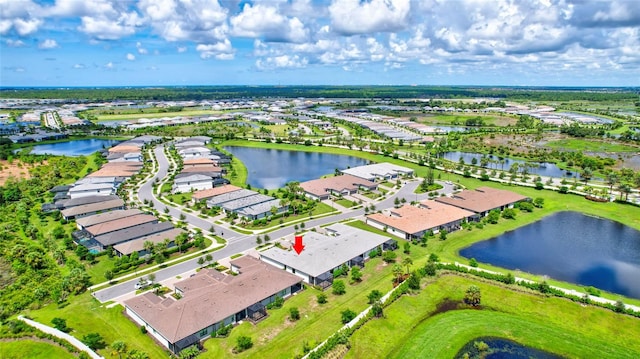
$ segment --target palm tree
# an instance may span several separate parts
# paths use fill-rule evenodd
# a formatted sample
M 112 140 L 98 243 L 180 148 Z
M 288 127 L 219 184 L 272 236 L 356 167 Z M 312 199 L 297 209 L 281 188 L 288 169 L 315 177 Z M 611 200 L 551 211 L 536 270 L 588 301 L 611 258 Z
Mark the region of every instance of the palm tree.
M 400 283 L 401 278 L 402 276 L 403 270 L 401 265 L 396 263 L 396 264 L 393 265 L 392 271 L 395 277 L 396 283 Z
M 116 340 L 118 341 L 114 341 L 111 345 L 112 351 L 112 355 L 116 355 L 117 354 L 120 359 L 122 358 L 122 354 L 127 352 L 127 347 L 126 343 L 120 340 Z
M 619 180 L 617 173 L 613 171 L 612 171 L 608 173 L 606 177 L 607 184 L 611 187 L 609 189 L 611 193 L 613 189 L 613 186 L 617 184 Z
M 143 246 L 143 247 L 147 253 L 148 254 L 150 255 L 154 253 L 154 243 L 150 241 L 144 241 Z
M 403 265 L 406 266 L 407 272 L 405 273 L 409 274 L 410 270 L 410 266 L 413 264 L 413 260 L 409 257 L 405 257 L 402 262 Z
M 627 183 L 621 183 L 618 188 L 618 189 L 620 192 L 620 199 L 622 199 L 622 197 L 623 193 L 625 196 L 625 201 L 629 200 L 628 199 L 628 195 L 632 192 L 632 190 L 631 186 Z

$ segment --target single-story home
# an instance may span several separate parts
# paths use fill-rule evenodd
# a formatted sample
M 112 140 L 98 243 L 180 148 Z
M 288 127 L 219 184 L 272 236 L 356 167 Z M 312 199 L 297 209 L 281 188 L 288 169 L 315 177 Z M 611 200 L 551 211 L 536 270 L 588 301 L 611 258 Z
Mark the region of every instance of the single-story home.
M 371 214 L 366 217 L 366 223 L 376 228 L 383 230 L 400 238 L 409 240 L 420 238 L 427 232 L 431 230 L 434 234 L 444 230 L 450 232 L 459 229 L 462 222 L 470 219 L 476 215 L 473 212 L 444 204 L 432 200 L 422 201 L 419 207 L 407 204 L 399 208 L 393 208 L 387 211 L 380 213 Z
M 338 223 L 325 228 L 327 234 L 311 231 L 304 234 L 303 239 L 304 250 L 298 255 L 295 251 L 274 247 L 260 253 L 260 259 L 264 262 L 285 270 L 299 277 L 307 283 L 325 288 L 331 285 L 333 278 L 332 271 L 344 265 L 351 267 L 355 265 L 362 266 L 373 250 L 384 249 L 396 242 L 388 237 L 366 231 Z
M 103 223 L 112 221 L 123 218 L 134 216 L 143 213 L 138 209 L 127 209 L 125 210 L 116 210 L 108 212 L 85 217 L 76 219 L 76 225 L 79 230 L 85 229 L 85 228 Z
M 169 247 L 175 246 L 175 239 L 183 233 L 187 233 L 182 229 L 178 228 L 174 228 L 162 232 L 156 233 L 136 239 L 128 241 L 123 243 L 117 244 L 113 247 L 117 256 L 121 257 L 126 255 L 130 255 L 134 252 L 138 252 L 139 258 L 149 254 L 144 247 L 144 243 L 148 241 L 154 244 L 163 243 L 167 240 L 169 241 Z
M 183 193 L 193 191 L 204 190 L 213 188 L 213 177 L 201 174 L 191 174 L 189 175 L 175 178 L 172 190 L 173 193 Z
M 162 298 L 151 292 L 124 301 L 126 314 L 137 324 L 145 327 L 150 336 L 177 355 L 181 350 L 209 337 L 222 327 L 243 320 L 258 321 L 267 315 L 266 306 L 278 297 L 285 298 L 302 290 L 302 280 L 297 276 L 261 262 L 251 256 L 244 256 L 231 261 L 231 266 L 236 275 L 225 275 L 212 269 L 202 269 L 194 276 L 175 283 L 175 293 L 180 294 L 181 298 L 177 300 L 170 296 Z
M 237 186 L 231 185 L 224 185 L 205 190 L 197 191 L 192 194 L 192 199 L 194 203 L 214 197 L 223 194 L 235 191 L 242 189 L 242 188 Z
M 91 196 L 106 196 L 111 195 L 115 193 L 115 188 L 113 183 L 90 183 L 86 184 L 76 185 L 69 189 L 68 194 L 71 199 L 84 197 Z
M 149 235 L 166 231 L 174 228 L 172 223 L 168 222 L 161 222 L 159 223 L 147 223 L 127 228 L 97 236 L 93 238 L 97 243 L 101 250 L 103 250 L 110 246 L 122 243 Z
M 189 159 L 202 157 L 206 157 L 211 154 L 211 150 L 205 147 L 188 147 L 190 148 L 179 149 L 178 151 L 178 155 L 184 159 Z
M 529 198 L 514 192 L 506 190 L 497 189 L 489 187 L 480 187 L 474 190 L 465 190 L 455 194 L 451 197 L 442 196 L 434 200 L 443 203 L 477 213 L 481 217 L 486 216 L 489 212 L 495 209 L 502 211 L 507 208 L 512 208 L 515 203 L 528 200 Z
M 137 215 L 116 219 L 86 227 L 83 229 L 91 236 L 97 236 L 140 225 L 147 223 L 157 223 L 158 219 L 154 216 L 146 214 L 137 214 Z
M 332 195 L 349 195 L 357 192 L 361 189 L 372 190 L 376 190 L 378 185 L 374 182 L 351 175 L 347 174 L 343 175 L 307 181 L 300 183 L 300 187 L 304 190 L 305 195 L 313 199 L 326 200 Z
M 409 168 L 388 163 L 377 163 L 379 164 L 374 164 L 355 167 L 340 171 L 344 174 L 352 175 L 372 182 L 378 180 L 384 181 L 397 178 L 401 176 L 413 176 L 414 171 Z
M 124 201 L 121 199 L 115 199 L 102 202 L 97 202 L 89 204 L 66 208 L 61 211 L 62 217 L 66 220 L 85 217 L 99 213 L 115 210 L 124 209 Z

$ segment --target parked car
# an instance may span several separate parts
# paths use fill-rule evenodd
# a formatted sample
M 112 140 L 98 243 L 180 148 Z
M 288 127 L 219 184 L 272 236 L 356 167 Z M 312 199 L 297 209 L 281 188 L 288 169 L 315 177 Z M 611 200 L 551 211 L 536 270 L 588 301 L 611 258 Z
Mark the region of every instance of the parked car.
M 137 290 L 145 288 L 149 286 L 154 283 L 150 280 L 139 280 L 135 285 L 135 289 Z

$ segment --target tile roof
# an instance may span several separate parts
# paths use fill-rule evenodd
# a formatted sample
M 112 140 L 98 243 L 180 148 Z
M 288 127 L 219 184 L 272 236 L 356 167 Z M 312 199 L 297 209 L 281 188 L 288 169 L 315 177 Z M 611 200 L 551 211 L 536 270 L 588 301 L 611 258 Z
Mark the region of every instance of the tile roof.
M 215 196 L 235 191 L 242 189 L 242 188 L 237 186 L 231 185 L 225 185 L 221 186 L 208 189 L 194 192 L 192 196 L 193 200 L 199 200 L 211 198 Z
M 157 218 L 151 215 L 145 214 L 139 214 L 135 215 L 117 219 L 110 221 L 97 224 L 87 227 L 85 227 L 85 230 L 92 235 L 96 236 L 139 225 L 152 222 L 156 222 L 159 220 Z
M 119 199 L 118 195 L 99 196 L 101 195 L 93 195 L 91 196 L 87 196 L 79 198 L 70 199 L 58 201 L 56 205 L 59 203 L 64 209 L 93 203 Z
M 76 219 L 76 224 L 84 228 L 85 227 L 91 226 L 106 222 L 137 215 L 143 213 L 137 209 L 127 209 L 125 210 L 116 210 Z
M 236 276 L 221 276 L 219 272 L 211 269 L 204 269 L 200 271 L 193 277 L 184 280 L 175 284 L 176 288 L 180 288 L 184 291 L 182 299 L 178 300 L 171 298 L 163 300 L 150 292 L 125 301 L 125 306 L 145 321 L 171 343 L 174 343 L 227 318 L 247 308 L 252 305 L 269 297 L 302 281 L 299 277 L 250 257 L 245 256 L 230 262 L 235 266 L 240 267 L 240 273 Z
M 118 199 L 111 200 L 83 205 L 67 208 L 61 211 L 62 215 L 67 218 L 89 213 L 119 208 L 124 206 L 124 201 L 118 198 Z
M 327 194 L 331 191 L 341 192 L 346 189 L 352 192 L 356 191 L 359 187 L 376 188 L 377 184 L 362 178 L 347 174 L 338 176 L 330 177 L 313 180 L 300 183 L 300 187 L 306 192 L 319 197 Z
M 350 174 L 357 177 L 368 179 L 393 175 L 409 173 L 413 173 L 413 170 L 409 168 L 400 166 L 384 162 L 386 163 L 380 163 L 362 166 L 355 167 L 348 169 L 342 170 L 341 172 L 346 174 Z
M 155 244 L 159 243 L 163 243 L 165 239 L 169 239 L 170 241 L 174 241 L 177 236 L 186 232 L 182 229 L 178 228 L 174 228 L 165 231 L 153 234 L 129 241 L 115 245 L 113 248 L 124 255 L 128 255 L 134 252 L 142 251 L 144 248 L 144 242 L 149 241 Z
M 455 194 L 452 198 L 448 197 L 439 197 L 435 199 L 436 201 L 469 210 L 477 213 L 481 213 L 527 199 L 527 197 L 511 191 L 498 189 L 487 187 L 480 187 L 474 190 L 465 190 Z
M 391 215 L 386 215 L 382 213 L 377 213 L 366 216 L 367 218 L 410 234 L 418 233 L 475 215 L 474 212 L 469 211 L 430 200 L 421 202 L 421 205 L 426 207 L 417 207 L 407 204 L 399 208 L 395 208 L 390 210 Z
M 147 223 L 127 228 L 101 235 L 94 237 L 95 240 L 104 246 L 114 245 L 156 233 L 165 231 L 173 228 L 173 224 L 169 222 L 161 222 L 159 223 Z

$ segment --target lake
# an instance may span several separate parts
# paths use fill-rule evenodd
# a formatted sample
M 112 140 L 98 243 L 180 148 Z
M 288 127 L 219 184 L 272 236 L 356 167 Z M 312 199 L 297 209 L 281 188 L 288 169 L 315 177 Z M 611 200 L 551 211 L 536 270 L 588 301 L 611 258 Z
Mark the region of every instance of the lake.
M 248 172 L 247 183 L 253 187 L 271 189 L 283 188 L 286 183 L 293 181 L 302 182 L 318 178 L 324 175 L 333 174 L 336 168 L 340 170 L 368 164 L 367 160 L 350 156 L 321 153 L 283 150 L 230 146 L 225 149 L 242 161 Z
M 67 156 L 74 156 L 89 155 L 95 152 L 112 146 L 120 142 L 119 140 L 99 139 L 87 139 L 83 140 L 76 140 L 46 144 L 37 145 L 33 147 L 30 153 L 43 155 L 45 154 Z
M 534 166 L 527 171 L 533 175 L 553 177 L 561 178 L 566 176 L 566 171 L 561 169 L 553 163 L 543 163 L 541 164 L 533 162 Z M 467 165 L 471 164 L 473 159 L 475 158 L 477 162 L 477 166 L 480 166 L 480 161 L 484 154 L 455 151 L 442 153 L 441 157 L 450 161 L 458 162 L 461 156 Z M 522 164 L 526 164 L 526 161 L 507 158 L 503 158 L 505 162 L 504 165 L 497 163 L 489 163 L 486 168 L 508 171 L 511 166 L 515 163 Z M 499 159 L 497 155 L 489 156 L 491 155 L 486 155 L 491 160 L 497 160 Z
M 490 359 L 527 359 L 531 358 L 542 359 L 561 359 L 564 357 L 541 350 L 525 346 L 521 344 L 511 340 L 495 337 L 480 337 L 470 341 L 457 352 L 455 359 L 463 359 L 466 352 L 472 358 L 480 357 Z M 475 346 L 475 342 L 483 342 L 488 345 L 488 350 L 480 353 Z
M 585 286 L 593 286 L 600 289 L 634 298 L 640 298 L 640 231 L 614 221 L 592 217 L 576 212 L 559 212 L 536 222 L 489 240 L 476 243 L 460 251 L 460 255 L 497 266 L 510 269 L 515 269 Z M 634 208 L 629 208 L 630 212 L 639 210 Z

